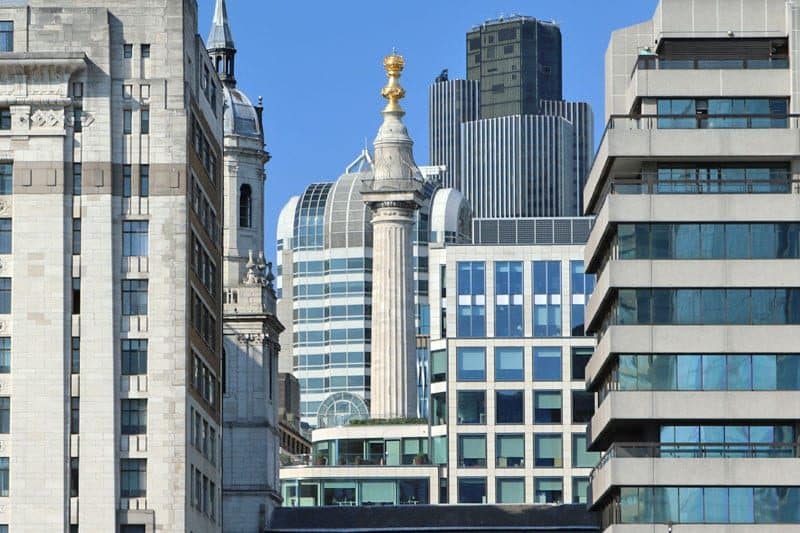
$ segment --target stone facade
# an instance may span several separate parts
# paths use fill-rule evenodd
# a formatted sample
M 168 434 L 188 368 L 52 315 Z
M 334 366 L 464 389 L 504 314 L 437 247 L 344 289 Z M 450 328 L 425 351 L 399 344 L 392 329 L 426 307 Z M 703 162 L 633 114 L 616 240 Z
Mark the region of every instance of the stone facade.
M 216 78 L 203 75 L 213 68 L 196 33 L 197 11 L 195 0 L 142 0 L 122 2 L 32 0 L 0 4 L 4 49 L 0 57 L 0 111 L 11 120 L 0 125 L 0 160 L 13 174 L 2 186 L 1 216 L 9 220 L 12 245 L 3 254 L 0 275 L 10 278 L 9 303 L 0 317 L 0 333 L 9 361 L 0 380 L 1 395 L 10 397 L 10 431 L 0 439 L 0 455 L 9 459 L 7 486 L 0 490 L 0 522 L 14 531 L 63 531 L 77 525 L 81 531 L 116 531 L 124 525 L 140 525 L 148 532 L 220 532 L 219 394 L 218 381 L 222 307 L 216 278 L 202 279 L 193 269 L 190 242 L 193 236 L 202 241 L 210 262 L 221 265 L 222 255 L 215 229 L 222 200 L 220 161 L 222 123 L 221 86 Z M 192 207 L 192 197 L 205 206 L 202 217 Z M 191 319 L 202 300 L 204 321 Z M 205 431 L 194 425 L 194 413 Z

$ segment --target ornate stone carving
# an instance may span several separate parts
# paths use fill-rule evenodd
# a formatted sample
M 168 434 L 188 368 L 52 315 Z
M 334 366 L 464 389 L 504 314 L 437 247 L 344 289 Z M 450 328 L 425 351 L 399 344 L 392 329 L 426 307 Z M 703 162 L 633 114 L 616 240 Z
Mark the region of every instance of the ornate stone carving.
M 0 320 L 0 332 L 4 332 L 8 330 L 8 322 L 5 320 Z M 2 382 L 0 382 L 0 386 L 2 386 Z
M 6 262 L 1 259 L 0 260 L 0 272 L 4 272 L 6 269 Z
M 0 214 L 7 214 L 11 206 L 9 201 L 4 199 L 0 199 Z
M 268 337 L 262 333 L 250 333 L 248 334 L 238 334 L 236 338 L 238 343 L 242 345 L 251 344 L 263 344 Z
M 63 111 L 59 112 L 53 109 L 48 109 L 42 108 L 36 110 L 31 116 L 31 121 L 34 127 L 45 128 L 50 128 L 63 127 L 63 122 L 64 118 Z

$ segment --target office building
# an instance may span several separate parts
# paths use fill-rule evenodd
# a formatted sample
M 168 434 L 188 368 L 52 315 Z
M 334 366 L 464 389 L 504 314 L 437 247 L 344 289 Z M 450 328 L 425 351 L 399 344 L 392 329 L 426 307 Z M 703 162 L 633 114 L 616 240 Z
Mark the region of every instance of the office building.
M 276 296 L 273 286 L 272 265 L 267 263 L 263 253 L 264 231 L 263 220 L 266 176 L 264 166 L 271 156 L 265 150 L 261 102 L 256 107 L 236 85 L 235 46 L 228 18 L 225 0 L 217 0 L 207 46 L 216 74 L 222 82 L 223 120 L 223 175 L 222 236 L 223 324 L 222 438 L 221 442 L 222 482 L 222 507 L 225 531 L 263 531 L 272 512 L 280 503 L 278 480 L 278 458 L 280 443 L 278 411 L 278 337 L 283 328 L 276 318 Z M 203 280 L 217 278 L 217 267 L 207 256 L 203 243 L 195 238 L 192 244 L 193 262 Z M 190 410 L 193 443 L 201 450 L 209 431 L 203 418 Z M 203 492 L 199 471 L 192 471 L 194 493 Z M 203 370 L 198 363 L 193 379 L 203 380 Z M 215 454 L 208 453 L 213 463 Z
M 219 236 L 223 197 L 222 150 L 223 90 L 197 28 L 197 6 L 193 0 L 158 0 L 121 2 L 32 0 L 0 4 L 0 201 L 3 231 L 0 312 L 0 406 L 0 526 L 11 531 L 221 532 L 220 371 L 222 312 L 219 278 L 197 265 L 223 265 Z M 192 438 L 193 414 L 205 429 L 200 443 Z M 195 261 L 193 243 L 200 243 L 202 262 Z
M 515 17 L 487 22 L 467 33 L 467 80 L 449 80 L 443 72 L 429 88 L 429 162 L 446 167 L 441 177 L 443 186 L 458 189 L 468 198 L 475 219 L 574 216 L 580 215 L 584 181 L 593 156 L 593 116 L 589 104 L 562 100 L 561 34 L 557 25 L 526 17 Z
M 514 15 L 508 18 L 487 21 L 471 29 L 466 36 L 467 79 L 480 82 L 480 116 L 485 119 L 515 115 L 539 114 L 539 100 L 562 100 L 562 39 L 560 27 L 553 22 L 547 22 L 524 16 Z
M 585 211 L 597 216 L 585 253 L 587 270 L 597 275 L 597 287 L 586 308 L 587 330 L 598 337 L 598 346 L 586 368 L 588 383 L 599 403 L 588 432 L 592 448 L 606 453 L 592 474 L 590 505 L 602 513 L 605 531 L 774 531 L 797 531 L 800 523 L 800 464 L 797 445 L 800 415 L 800 262 L 800 212 L 798 208 L 798 104 L 795 83 L 800 56 L 795 38 L 800 28 L 800 3 L 780 0 L 692 2 L 661 0 L 652 19 L 613 33 L 606 57 L 606 109 L 608 125 L 585 189 Z
M 432 244 L 429 251 L 430 321 L 431 349 L 428 373 L 431 393 L 428 422 L 391 425 L 346 425 L 313 431 L 311 456 L 281 470 L 284 505 L 300 505 L 488 503 L 492 504 L 585 503 L 590 469 L 596 464 L 600 454 L 586 452 L 586 425 L 594 409 L 593 396 L 585 391 L 584 366 L 593 350 L 594 340 L 583 333 L 584 304 L 593 287 L 593 278 L 583 273 L 583 249 L 590 219 L 523 219 L 538 229 L 539 244 L 522 240 L 501 245 L 494 244 L 490 230 L 483 231 L 490 243 L 461 244 L 450 243 Z

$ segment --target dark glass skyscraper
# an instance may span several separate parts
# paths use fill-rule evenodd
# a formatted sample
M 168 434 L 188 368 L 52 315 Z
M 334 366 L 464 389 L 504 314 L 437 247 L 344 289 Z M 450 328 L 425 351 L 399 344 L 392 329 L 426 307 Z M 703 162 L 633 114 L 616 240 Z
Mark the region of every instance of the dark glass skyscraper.
M 466 36 L 467 66 L 467 79 L 480 81 L 480 115 L 482 119 L 525 114 L 539 114 L 539 100 L 562 100 L 562 40 L 560 28 L 554 23 L 541 21 L 531 17 L 515 16 L 510 18 L 488 21 L 472 29 Z

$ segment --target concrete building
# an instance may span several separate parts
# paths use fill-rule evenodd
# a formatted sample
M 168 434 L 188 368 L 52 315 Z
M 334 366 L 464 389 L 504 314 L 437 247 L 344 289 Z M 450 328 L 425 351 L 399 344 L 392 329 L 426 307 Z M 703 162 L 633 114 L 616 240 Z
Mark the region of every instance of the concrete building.
M 432 244 L 429 251 L 431 318 L 431 352 L 428 372 L 431 394 L 428 423 L 392 425 L 347 425 L 313 431 L 312 456 L 280 471 L 285 505 L 314 505 L 442 503 L 585 503 L 590 470 L 600 457 L 586 450 L 586 424 L 594 409 L 593 396 L 585 391 L 583 368 L 593 350 L 594 340 L 583 335 L 584 304 L 593 287 L 593 278 L 583 274 L 583 244 L 589 232 L 590 219 L 525 220 L 538 229 L 539 244 L 519 242 L 496 245 L 489 229 L 483 232 L 491 242 L 471 244 Z
M 156 0 L 124 2 L 30 0 L 0 3 L 0 205 L 3 231 L 0 312 L 0 385 L 3 409 L 0 448 L 0 526 L 11 531 L 221 532 L 220 377 L 222 310 L 220 281 L 211 269 L 199 270 L 194 251 L 199 242 L 204 266 L 222 264 L 219 234 L 223 204 L 222 144 L 223 90 L 197 28 L 197 6 L 194 0 Z
M 314 427 L 338 425 L 353 417 L 364 418 L 368 417 L 371 385 L 373 238 L 370 210 L 366 208 L 361 197 L 361 180 L 371 179 L 373 168 L 372 155 L 365 149 L 335 182 L 311 184 L 301 196 L 291 198 L 280 213 L 277 231 L 278 264 L 277 268 L 278 316 L 287 329 L 281 334 L 281 372 L 293 372 L 300 382 L 300 413 L 302 421 Z M 427 413 L 427 365 L 429 349 L 428 259 L 428 240 L 468 241 L 470 229 L 469 209 L 458 191 L 438 188 L 436 179 L 441 167 L 421 167 L 423 204 L 417 213 L 412 241 L 416 335 L 419 413 Z
M 225 532 L 262 532 L 274 508 L 280 504 L 278 481 L 278 454 L 280 446 L 280 434 L 278 414 L 278 339 L 283 327 L 276 318 L 276 297 L 273 286 L 272 264 L 266 263 L 263 252 L 264 233 L 263 218 L 266 176 L 264 166 L 271 156 L 265 151 L 261 102 L 256 107 L 236 85 L 235 56 L 236 50 L 228 18 L 225 0 L 217 0 L 212 25 L 206 45 L 216 73 L 222 81 L 221 95 L 224 107 L 222 270 L 224 306 L 222 408 L 222 500 Z M 193 243 L 193 262 L 201 272 L 216 278 L 216 266 L 206 260 L 202 244 L 195 239 Z M 198 443 L 207 430 L 205 424 L 193 416 L 194 437 Z
M 429 88 L 429 162 L 447 167 L 441 176 L 443 186 L 460 190 L 470 202 L 474 219 L 576 216 L 581 212 L 583 186 L 593 155 L 593 114 L 588 104 L 562 101 L 561 33 L 557 25 L 526 17 L 515 17 L 487 22 L 467 33 L 467 80 L 449 80 L 444 72 Z
M 798 436 L 800 413 L 800 276 L 800 216 L 797 180 L 799 166 L 797 81 L 800 52 L 795 38 L 800 28 L 800 3 L 780 0 L 685 1 L 661 0 L 652 19 L 613 33 L 606 57 L 606 109 L 608 125 L 585 189 L 585 212 L 598 216 L 585 250 L 587 270 L 597 275 L 597 287 L 586 308 L 588 331 L 598 337 L 598 346 L 587 367 L 587 381 L 600 402 L 588 430 L 592 448 L 606 454 L 591 476 L 591 507 L 602 512 L 606 532 L 797 531 L 800 523 Z
M 532 17 L 513 15 L 510 17 L 487 21 L 471 29 L 466 36 L 467 80 L 480 82 L 480 116 L 485 119 L 515 115 L 538 114 L 540 100 L 562 100 L 562 32 L 556 23 L 538 20 Z

